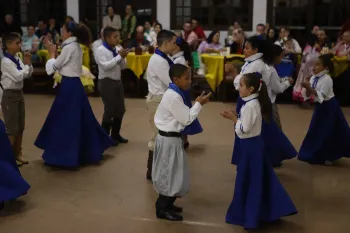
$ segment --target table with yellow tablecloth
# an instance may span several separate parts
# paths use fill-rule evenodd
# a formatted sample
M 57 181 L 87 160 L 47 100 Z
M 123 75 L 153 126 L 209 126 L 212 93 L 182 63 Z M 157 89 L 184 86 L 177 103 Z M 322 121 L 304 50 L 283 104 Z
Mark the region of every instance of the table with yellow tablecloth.
M 205 54 L 201 54 L 202 62 L 206 65 L 207 69 L 207 73 L 205 76 L 207 81 L 209 85 L 213 91 L 216 91 L 217 87 L 220 85 L 224 78 L 224 65 L 225 56 L 217 55 Z M 244 59 L 244 55 L 236 54 L 231 54 L 225 57 L 227 58 L 231 58 L 235 57 Z
M 143 55 L 137 55 L 133 52 L 130 52 L 127 56 L 126 58 L 127 62 L 127 68 L 128 68 L 133 71 L 138 78 L 142 75 L 147 68 L 149 60 L 152 55 L 153 54 L 145 53 L 141 54 Z
M 341 56 L 343 57 L 335 56 L 332 59 L 334 66 L 334 70 L 332 74 L 331 74 L 333 78 L 335 78 L 339 76 L 349 68 L 349 61 L 347 56 Z

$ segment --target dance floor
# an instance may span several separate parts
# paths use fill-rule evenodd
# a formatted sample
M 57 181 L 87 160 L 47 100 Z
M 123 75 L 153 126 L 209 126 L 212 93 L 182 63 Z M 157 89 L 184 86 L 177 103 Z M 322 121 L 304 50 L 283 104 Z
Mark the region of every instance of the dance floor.
M 22 174 L 32 187 L 26 196 L 9 205 L 0 214 L 0 233 L 165 233 L 210 233 L 214 232 L 227 233 L 245 232 L 241 227 L 225 224 L 225 215 L 232 198 L 236 169 L 230 162 L 234 138 L 232 123 L 221 118 L 219 114 L 222 109 L 235 106 L 216 102 L 205 106 L 199 118 L 204 129 L 202 134 L 190 137 L 190 148 L 188 152 L 191 180 L 191 189 L 188 195 L 177 201 L 177 205 L 184 207 L 184 222 L 174 223 L 156 219 L 154 204 L 157 196 L 150 183 L 145 178 L 147 157 L 148 153 L 147 143 L 151 133 L 146 113 L 145 101 L 141 99 L 126 99 L 127 110 L 122 127 L 122 135 L 130 140 L 129 144 L 121 145 L 106 151 L 105 160 L 99 165 L 84 167 L 77 171 L 58 170 L 46 167 L 41 159 L 42 151 L 32 145 L 44 121 L 53 100 L 53 96 L 33 95 L 26 95 L 26 126 L 23 149 L 25 157 L 30 159 L 30 164 L 21 168 Z M 350 160 L 343 159 L 331 167 L 311 165 L 295 160 L 284 162 L 284 167 L 275 171 L 294 202 L 299 212 L 298 214 L 284 219 L 277 224 L 255 232 L 278 233 L 337 233 L 350 232 Z M 300 109 L 297 105 L 279 105 L 280 113 L 284 132 L 298 149 L 307 131 L 313 110 Z M 99 122 L 103 112 L 103 106 L 100 98 L 91 98 L 90 101 Z M 350 121 L 350 108 L 344 108 L 344 114 Z

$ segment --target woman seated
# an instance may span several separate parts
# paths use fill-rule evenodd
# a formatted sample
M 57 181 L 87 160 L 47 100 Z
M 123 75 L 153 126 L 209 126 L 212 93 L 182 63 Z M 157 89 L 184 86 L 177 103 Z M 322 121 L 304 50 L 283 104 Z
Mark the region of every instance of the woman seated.
M 214 31 L 208 36 L 207 40 L 202 42 L 199 46 L 197 51 L 200 53 L 219 53 L 222 51 L 226 51 L 226 49 L 220 43 L 220 32 L 218 31 Z

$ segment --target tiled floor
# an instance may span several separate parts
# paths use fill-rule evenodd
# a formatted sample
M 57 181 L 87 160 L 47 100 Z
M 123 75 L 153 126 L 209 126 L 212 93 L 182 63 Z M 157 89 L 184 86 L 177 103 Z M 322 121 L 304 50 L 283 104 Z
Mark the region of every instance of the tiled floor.
M 55 170 L 45 167 L 41 159 L 41 151 L 34 147 L 33 143 L 44 121 L 53 100 L 52 96 L 26 95 L 27 124 L 24 141 L 24 154 L 31 160 L 30 164 L 21 169 L 23 176 L 32 186 L 29 194 L 13 204 L 0 214 L 0 233 L 111 233 L 115 232 L 126 233 L 210 233 L 214 232 L 227 233 L 245 232 L 242 228 L 225 224 L 225 214 L 232 197 L 236 170 L 230 163 L 234 137 L 231 123 L 221 118 L 219 114 L 220 110 L 229 106 L 221 103 L 213 103 L 206 105 L 200 117 L 205 133 L 190 138 L 191 147 L 188 152 L 191 176 L 191 190 L 189 195 L 178 201 L 179 205 L 183 206 L 185 221 L 181 223 L 173 223 L 157 220 L 154 211 L 154 204 L 156 196 L 151 184 L 145 180 L 147 153 L 147 143 L 150 131 L 146 115 L 144 100 L 128 99 L 126 113 L 122 131 L 124 136 L 129 139 L 131 143 L 107 150 L 106 160 L 100 165 L 85 167 L 77 171 L 69 171 Z M 275 233 L 343 233 L 350 232 L 350 160 L 343 159 L 333 167 L 313 166 L 294 160 L 285 163 L 283 168 L 275 171 L 292 198 L 299 211 L 298 215 L 286 218 L 279 224 L 256 232 Z M 279 106 L 284 132 L 298 149 L 308 128 L 312 110 L 303 110 L 293 105 Z M 103 107 L 100 98 L 92 98 L 90 100 L 97 118 L 101 119 Z M 345 116 L 350 117 L 350 109 L 344 109 Z

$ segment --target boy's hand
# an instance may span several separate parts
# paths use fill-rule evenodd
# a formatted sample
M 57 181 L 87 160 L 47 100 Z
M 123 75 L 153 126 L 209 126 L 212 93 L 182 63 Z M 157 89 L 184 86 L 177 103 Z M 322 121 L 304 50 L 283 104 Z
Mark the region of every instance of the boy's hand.
M 211 92 L 206 95 L 205 94 L 204 90 L 201 95 L 196 98 L 196 102 L 198 102 L 202 105 L 203 105 L 209 102 L 209 100 L 212 94 L 212 92 Z

